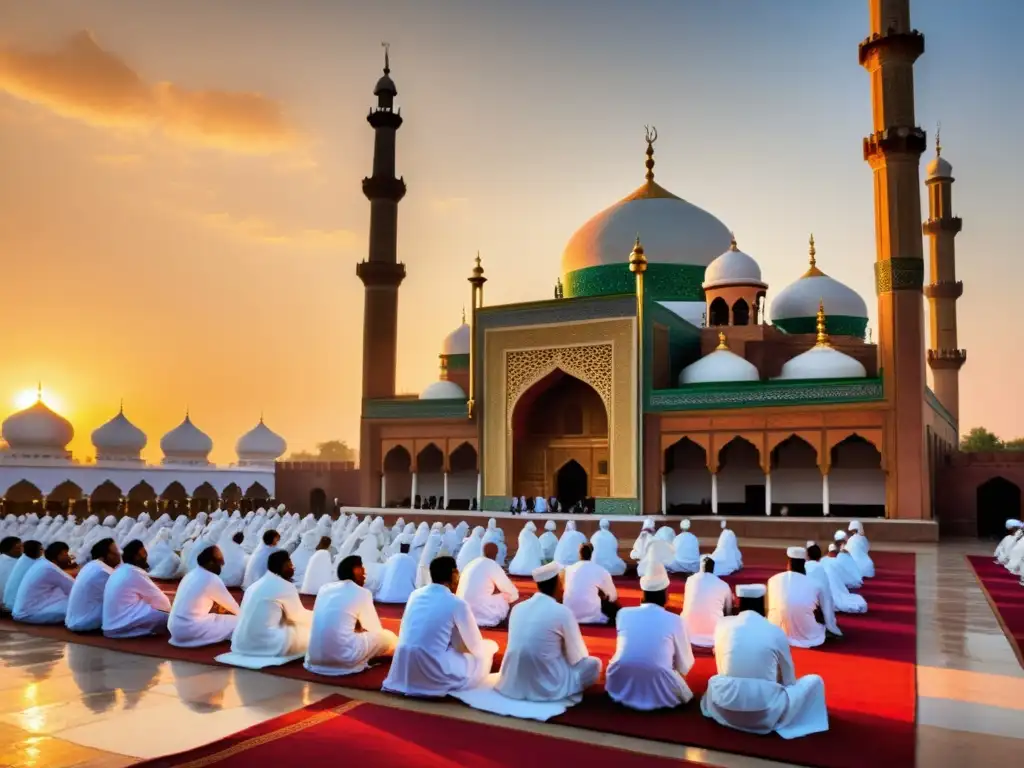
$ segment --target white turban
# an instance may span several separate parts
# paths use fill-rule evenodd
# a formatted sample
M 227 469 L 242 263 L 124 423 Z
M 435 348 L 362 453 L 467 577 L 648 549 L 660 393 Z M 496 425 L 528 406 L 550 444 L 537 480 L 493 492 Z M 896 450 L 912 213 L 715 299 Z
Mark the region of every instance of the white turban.
M 754 598 L 752 599 L 763 598 L 766 594 L 766 586 L 762 584 L 747 584 L 745 585 L 738 585 L 736 588 L 736 594 L 738 598 Z
M 832 553 L 836 552 L 838 548 L 837 548 L 836 544 L 833 543 L 829 545 L 828 550 L 831 554 Z
M 834 535 L 834 540 L 837 542 L 845 541 L 847 537 L 846 533 L 841 530 L 837 530 Z
M 689 519 L 685 519 L 680 522 L 680 530 L 686 531 L 690 530 L 691 525 L 691 521 Z
M 808 540 L 805 545 L 808 549 L 816 545 L 815 541 Z
M 790 547 L 786 550 L 787 558 L 795 560 L 807 560 L 807 552 L 805 548 L 799 547 Z
M 563 571 L 563 566 L 555 561 L 532 570 L 532 576 L 536 583 L 542 583 L 558 576 Z

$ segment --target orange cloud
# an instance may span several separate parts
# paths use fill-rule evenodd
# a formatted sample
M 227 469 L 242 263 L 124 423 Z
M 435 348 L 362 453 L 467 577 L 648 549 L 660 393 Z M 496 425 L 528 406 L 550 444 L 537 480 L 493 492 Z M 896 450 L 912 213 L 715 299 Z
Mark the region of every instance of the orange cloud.
M 190 90 L 169 82 L 147 83 L 127 62 L 101 47 L 89 32 L 82 31 L 70 38 L 56 52 L 40 53 L 9 48 L 0 50 L 0 89 L 19 99 L 46 107 L 56 114 L 98 126 L 160 131 L 179 140 L 239 152 L 271 152 L 289 148 L 298 142 L 299 135 L 286 119 L 280 104 L 260 94 L 214 90 Z
M 237 217 L 225 212 L 202 214 L 199 219 L 207 226 L 246 240 L 275 245 L 282 245 L 320 250 L 349 249 L 357 246 L 364 241 L 356 232 L 344 229 L 290 228 L 283 228 L 265 219 L 253 216 Z

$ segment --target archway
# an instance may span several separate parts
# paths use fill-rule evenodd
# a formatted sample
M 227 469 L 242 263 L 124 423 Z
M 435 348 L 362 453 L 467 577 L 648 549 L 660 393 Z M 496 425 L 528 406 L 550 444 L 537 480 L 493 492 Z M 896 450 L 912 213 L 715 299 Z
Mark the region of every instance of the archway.
M 76 506 L 76 502 L 82 498 L 82 488 L 72 481 L 66 480 L 55 487 L 47 496 L 47 507 L 53 514 L 64 513 L 85 512 L 85 505 Z
M 750 307 L 746 300 L 742 299 L 737 299 L 732 308 L 732 312 L 733 320 L 732 324 L 736 326 L 744 326 L 749 324 L 750 320 Z
M 729 307 L 727 302 L 721 297 L 717 297 L 710 304 L 708 316 L 708 326 L 725 326 L 729 325 Z
M 763 515 L 765 510 L 765 501 L 766 495 L 764 474 L 760 462 L 760 454 L 758 448 L 746 439 L 736 436 L 719 450 L 717 488 L 718 514 L 735 516 L 746 515 Z
M 255 510 L 261 507 L 266 507 L 270 499 L 270 493 L 260 482 L 254 482 L 244 493 L 242 499 L 249 510 Z
M 588 479 L 586 471 L 576 460 L 570 460 L 557 471 L 555 481 L 556 495 L 562 508 L 569 509 L 575 504 L 588 498 Z
M 823 513 L 823 482 L 815 448 L 804 439 L 796 435 L 791 435 L 772 450 L 771 459 L 772 513 L 801 517 L 821 517 Z
M 88 506 L 93 514 L 100 515 L 119 514 L 123 512 L 122 503 L 123 491 L 110 480 L 106 480 L 91 491 Z
M 385 497 L 380 501 L 383 507 L 393 506 L 412 507 L 411 490 L 411 476 L 412 458 L 410 453 L 404 446 L 396 445 L 388 451 L 383 460 L 384 489 Z
M 587 478 L 587 494 L 592 497 L 608 497 L 610 483 L 608 419 L 604 403 L 597 391 L 588 384 L 557 368 L 533 385 L 517 402 L 513 416 L 513 495 L 531 498 L 539 496 L 548 497 L 555 495 L 558 485 L 557 470 L 573 460 L 578 464 Z
M 43 496 L 38 487 L 26 480 L 19 480 L 8 488 L 4 495 L 4 508 L 6 513 L 12 513 L 16 515 L 34 513 L 42 515 L 41 501 Z
M 439 508 L 444 489 L 444 453 L 435 443 L 429 443 L 417 454 L 417 481 L 416 496 L 413 500 L 413 505 L 417 508 L 434 509 Z
M 977 529 L 979 538 L 988 539 L 998 539 L 1005 535 L 1005 520 L 1010 519 L 1021 519 L 1021 490 L 1018 485 L 1002 477 L 997 476 L 978 486 L 976 493 L 977 519 Z
M 218 505 L 218 494 L 215 488 L 208 482 L 204 482 L 193 491 L 192 496 L 191 508 L 194 513 L 201 511 L 209 513 L 213 512 Z
M 477 491 L 478 454 L 474 446 L 464 441 L 449 455 L 449 491 L 448 508 L 455 510 L 469 510 Z
M 309 512 L 315 515 L 320 516 L 326 512 L 327 500 L 327 495 L 323 488 L 316 487 L 311 490 L 309 496 Z
M 158 508 L 156 501 L 157 497 L 153 488 L 145 481 L 141 481 L 129 489 L 126 495 L 128 510 L 129 514 L 137 515 L 144 511 L 150 514 L 151 518 L 155 520 L 162 513 Z
M 675 515 L 710 514 L 711 486 L 711 476 L 708 470 L 706 452 L 702 446 L 687 437 L 683 438 L 665 450 L 665 513 Z
M 834 516 L 853 517 L 885 517 L 885 475 L 881 463 L 881 454 L 874 444 L 857 434 L 852 434 L 833 447 L 830 454 L 831 463 L 829 477 L 830 514 Z
M 188 495 L 183 485 L 177 481 L 172 481 L 164 490 L 159 497 L 161 512 L 166 511 L 170 513 L 172 517 L 178 514 L 183 514 L 187 512 L 187 499 Z

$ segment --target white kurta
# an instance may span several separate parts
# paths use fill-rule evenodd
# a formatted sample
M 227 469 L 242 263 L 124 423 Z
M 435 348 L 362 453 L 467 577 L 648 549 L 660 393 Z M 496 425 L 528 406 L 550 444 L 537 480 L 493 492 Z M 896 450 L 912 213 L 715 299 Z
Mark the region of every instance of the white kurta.
M 867 538 L 863 534 L 855 533 L 848 538 L 845 548 L 857 565 L 861 575 L 864 578 L 873 578 L 875 575 L 875 570 L 873 562 L 869 554 L 870 544 Z
M 239 606 L 219 576 L 200 566 L 189 572 L 179 584 L 168 620 L 168 628 L 171 635 L 170 644 L 179 647 L 198 647 L 223 642 L 230 638 L 238 622 Z M 228 611 L 229 615 L 211 613 L 215 604 Z
M 39 558 L 27 572 L 18 590 L 12 612 L 13 618 L 17 621 L 35 624 L 63 624 L 66 617 L 69 597 L 74 581 L 72 577 L 46 558 Z
M 862 576 L 856 562 L 848 552 L 840 550 L 834 558 L 841 567 L 844 578 L 844 582 L 848 588 L 860 588 L 863 583 Z
M 716 548 L 710 556 L 715 562 L 714 573 L 721 576 L 729 575 L 742 569 L 742 557 L 735 533 L 729 529 L 723 529 L 719 537 Z
M 714 634 L 719 621 L 731 612 L 733 604 L 732 590 L 726 582 L 712 573 L 698 572 L 688 577 L 685 584 L 684 599 L 682 615 L 689 641 L 694 645 L 700 647 L 712 647 L 714 643 Z
M 497 562 L 482 555 L 470 562 L 460 576 L 456 594 L 468 603 L 479 627 L 493 627 L 498 625 L 508 616 L 511 604 L 519 598 L 518 590 Z
M 824 620 L 826 630 L 835 635 L 842 635 L 837 623 L 835 602 L 833 598 L 829 577 L 820 562 L 808 560 L 805 564 L 805 571 L 807 576 L 816 583 L 820 591 L 820 607 Z
M 613 602 L 617 600 L 617 592 L 611 576 L 604 568 L 592 561 L 581 561 L 565 569 L 565 586 L 563 602 L 581 624 L 603 624 L 608 622 L 608 618 L 601 610 L 601 598 L 598 591 L 603 592 L 608 600 Z
M 262 657 L 284 657 L 304 654 L 308 649 L 312 613 L 303 606 L 296 586 L 276 574 L 268 572 L 244 593 L 236 628 L 232 636 L 231 651 L 245 656 Z
M 543 564 L 543 554 L 540 542 L 534 531 L 525 526 L 518 536 L 518 549 L 508 568 L 510 574 L 520 576 L 529 576 Z
M 844 613 L 867 613 L 868 607 L 864 597 L 850 592 L 845 583 L 845 575 L 839 562 L 833 556 L 821 559 L 821 565 L 827 576 L 835 610 Z
M 335 676 L 353 674 L 365 670 L 371 659 L 392 654 L 397 643 L 397 635 L 383 628 L 373 604 L 373 594 L 349 579 L 328 585 L 321 589 L 314 605 L 309 645 L 305 659 L 306 669 L 317 674 Z
M 1003 537 L 996 549 L 994 555 L 995 559 L 1001 564 L 1006 565 L 1008 561 L 1011 550 L 1017 539 L 1016 531 Z M 6 556 L 0 556 L 1 561 Z
M 9 612 L 13 611 L 15 601 L 17 596 L 18 590 L 26 574 L 31 567 L 40 558 L 34 559 L 22 554 L 17 560 L 9 576 L 4 589 L 3 598 L 3 608 Z
M 171 606 L 169 599 L 153 582 L 144 570 L 123 562 L 110 575 L 104 589 L 102 629 L 105 636 L 115 638 L 129 638 L 161 633 L 165 630 Z
M 804 574 L 788 571 L 774 575 L 768 580 L 766 597 L 769 621 L 780 628 L 787 636 L 791 645 L 806 648 L 819 646 L 825 642 L 825 627 L 817 622 L 814 611 L 819 608 L 823 599 L 821 589 L 814 581 Z
M 483 539 L 483 528 L 477 526 L 471 535 L 463 544 L 456 559 L 458 569 L 462 572 L 471 561 L 482 555 Z
M 276 551 L 277 547 L 271 547 L 261 542 L 257 548 L 250 557 L 246 565 L 243 580 L 243 589 L 247 589 L 267 573 L 267 565 L 270 554 Z
M 324 586 L 337 581 L 337 573 L 329 550 L 318 550 L 310 559 L 299 592 L 306 595 L 317 595 Z
M 498 550 L 496 561 L 501 567 L 504 567 L 507 555 L 507 547 L 503 539 L 500 529 L 493 527 L 489 524 L 482 540 L 483 544 L 493 543 L 497 546 Z
M 555 551 L 559 541 L 554 532 L 546 530 L 539 538 L 543 558 L 545 562 L 549 562 L 553 560 Z
M 72 631 L 81 632 L 100 630 L 102 624 L 104 589 L 113 569 L 101 560 L 93 560 L 84 565 L 76 577 L 70 593 L 65 622 L 66 628 Z
M 578 624 L 571 611 L 548 595 L 538 592 L 529 599 L 515 606 L 510 616 L 508 642 L 503 658 L 498 682 L 494 690 L 509 698 L 530 701 L 553 701 L 578 697 L 584 689 L 597 682 L 602 666 L 599 659 L 590 656 Z
M 590 541 L 594 548 L 592 559 L 607 570 L 613 576 L 620 576 L 624 574 L 627 564 L 618 556 L 618 540 L 610 531 L 602 528 L 593 534 Z
M 567 529 L 563 533 L 556 546 L 553 559 L 564 566 L 569 566 L 580 561 L 579 549 L 582 544 L 587 543 L 587 537 L 577 530 Z
M 670 573 L 687 573 L 696 574 L 700 569 L 700 560 L 699 541 L 697 537 L 688 531 L 684 531 L 675 537 L 673 542 L 674 554 L 673 562 L 665 566 Z
M 630 708 L 644 711 L 674 707 L 688 702 L 694 697 L 684 678 L 696 662 L 681 617 L 651 602 L 640 606 L 622 609 L 616 616 L 617 638 L 616 651 L 609 664 L 606 676 L 605 688 L 613 700 Z
M 2 600 L 2 596 L 7 582 L 16 565 L 18 558 L 12 557 L 3 553 L 0 557 L 0 600 Z
M 459 598 L 443 585 L 433 584 L 416 590 L 410 597 L 403 615 L 398 642 L 389 673 L 382 686 L 383 690 L 413 696 L 442 697 L 453 691 L 474 687 L 488 674 L 498 649 L 497 643 L 483 638 L 467 603 Z
M 775 731 L 783 738 L 791 739 L 829 730 L 823 679 L 816 675 L 809 675 L 797 680 L 791 650 L 784 633 L 754 611 L 745 611 L 737 616 L 729 617 L 720 622 L 715 637 L 715 654 L 717 674 L 710 678 L 707 691 L 701 701 L 702 713 L 724 726 L 756 734 L 765 734 Z
M 375 597 L 378 602 L 390 604 L 405 604 L 416 588 L 418 569 L 418 563 L 408 554 L 399 552 L 389 558 L 383 569 L 380 586 Z

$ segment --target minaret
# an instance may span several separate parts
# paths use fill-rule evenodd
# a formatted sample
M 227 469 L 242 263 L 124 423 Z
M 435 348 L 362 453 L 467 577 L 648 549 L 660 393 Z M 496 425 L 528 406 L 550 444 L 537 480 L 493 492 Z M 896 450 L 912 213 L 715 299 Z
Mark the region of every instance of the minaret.
M 961 218 L 952 215 L 952 168 L 949 162 L 941 156 L 941 144 L 936 130 L 936 155 L 927 167 L 926 182 L 929 198 L 929 215 L 923 226 L 923 231 L 930 239 L 930 272 L 933 282 L 924 289 L 930 305 L 930 342 L 926 359 L 932 371 L 935 394 L 941 403 L 955 419 L 959 420 L 959 371 L 966 360 L 966 351 L 958 347 L 956 302 L 963 292 L 963 283 L 956 280 L 954 239 L 962 227 Z
M 863 140 L 863 155 L 873 170 L 876 229 L 875 281 L 878 298 L 878 357 L 890 414 L 885 432 L 886 515 L 906 519 L 923 519 L 931 516 L 929 478 L 925 444 L 924 397 L 926 387 L 923 306 L 924 261 L 920 225 L 919 162 L 926 145 L 925 132 L 915 125 L 913 64 L 924 51 L 924 37 L 910 26 L 909 0 L 869 0 L 870 34 L 859 46 L 859 61 L 870 74 L 873 132 Z
M 375 132 L 372 176 L 362 180 L 363 192 L 371 204 L 369 246 L 369 257 L 357 265 L 357 274 L 365 286 L 363 339 L 362 398 L 366 399 L 394 397 L 395 391 L 397 344 L 398 289 L 406 274 L 404 264 L 397 261 L 397 224 L 398 204 L 407 191 L 404 179 L 395 176 L 396 132 L 403 122 L 399 110 L 393 109 L 397 90 L 390 76 L 388 45 L 384 43 L 385 51 L 384 73 L 373 90 L 378 102 L 366 117 Z

